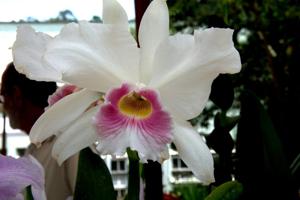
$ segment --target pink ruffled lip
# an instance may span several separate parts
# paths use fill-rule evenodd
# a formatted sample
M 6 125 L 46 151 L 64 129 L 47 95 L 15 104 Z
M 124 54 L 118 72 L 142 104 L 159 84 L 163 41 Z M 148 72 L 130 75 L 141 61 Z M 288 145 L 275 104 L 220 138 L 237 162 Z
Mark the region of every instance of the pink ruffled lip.
M 138 151 L 139 155 L 145 159 L 158 160 L 161 153 L 172 140 L 172 121 L 169 113 L 163 110 L 159 100 L 159 95 L 155 90 L 144 88 L 140 89 L 128 84 L 124 84 L 119 88 L 113 89 L 107 93 L 105 102 L 97 114 L 94 121 L 98 134 L 101 140 L 100 145 L 106 148 L 99 147 L 100 151 L 105 151 L 104 153 L 112 154 L 116 155 L 125 152 L 127 147 Z M 110 145 L 105 144 L 109 141 Z

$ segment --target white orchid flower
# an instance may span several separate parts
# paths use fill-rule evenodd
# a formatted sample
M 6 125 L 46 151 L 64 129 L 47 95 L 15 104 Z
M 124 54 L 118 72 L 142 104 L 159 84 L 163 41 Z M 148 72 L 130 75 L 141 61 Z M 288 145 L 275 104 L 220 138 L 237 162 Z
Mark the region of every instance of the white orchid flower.
M 128 19 L 126 13 L 116 0 L 103 0 L 103 24 L 94 24 L 83 21 L 77 24 L 73 23 L 66 25 L 59 34 L 53 38 L 41 33 L 36 33 L 30 26 L 22 26 L 18 28 L 17 39 L 13 47 L 14 64 L 19 71 L 36 80 L 63 82 L 73 84 L 83 89 L 62 99 L 47 110 L 37 121 L 31 131 L 30 135 L 31 141 L 38 144 L 53 134 L 58 134 L 58 139 L 53 149 L 53 153 L 60 163 L 76 152 L 98 140 L 99 144 L 97 148 L 102 154 L 110 154 L 115 155 L 124 154 L 128 147 L 137 151 L 142 162 L 149 160 L 159 161 L 165 158 L 167 144 L 174 142 L 180 156 L 193 172 L 196 177 L 206 185 L 214 181 L 212 156 L 208 148 L 199 135 L 187 121 L 195 117 L 202 111 L 209 97 L 212 81 L 221 73 L 237 73 L 241 67 L 240 57 L 234 46 L 232 39 L 233 30 L 228 29 L 212 28 L 201 30 L 195 30 L 194 35 L 183 34 L 169 35 L 169 17 L 167 5 L 165 0 L 153 0 L 147 9 L 141 21 L 139 32 L 139 48 L 128 30 Z M 106 93 L 104 104 L 92 104 L 99 100 L 102 93 Z

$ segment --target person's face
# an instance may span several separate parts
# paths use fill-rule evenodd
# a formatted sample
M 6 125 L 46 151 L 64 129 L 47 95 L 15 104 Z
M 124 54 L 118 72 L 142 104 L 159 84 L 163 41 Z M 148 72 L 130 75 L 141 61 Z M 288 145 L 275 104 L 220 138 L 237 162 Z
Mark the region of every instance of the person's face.
M 4 83 L 2 81 L 1 88 L 1 96 L 0 98 L 3 108 L 4 111 L 8 117 L 10 122 L 10 126 L 15 129 L 19 129 L 20 127 L 20 122 L 19 124 L 20 118 L 20 114 L 19 109 L 21 109 L 19 106 L 19 101 L 16 93 L 18 92 L 15 87 L 12 91 L 9 92 L 7 91 Z

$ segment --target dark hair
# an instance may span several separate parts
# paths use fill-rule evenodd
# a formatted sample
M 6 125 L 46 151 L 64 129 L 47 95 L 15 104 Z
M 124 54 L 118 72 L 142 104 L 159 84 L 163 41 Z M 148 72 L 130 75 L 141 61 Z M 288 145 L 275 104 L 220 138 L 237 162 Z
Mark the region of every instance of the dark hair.
M 25 75 L 19 73 L 15 68 L 14 64 L 12 62 L 7 65 L 7 66 L 2 76 L 2 80 L 1 93 L 3 95 L 11 95 L 15 86 L 19 87 L 21 91 L 23 96 L 28 99 L 34 104 L 41 107 L 46 107 L 48 104 L 47 99 L 48 101 L 48 96 L 52 94 L 56 91 L 57 87 L 56 83 L 54 82 L 50 82 L 36 81 L 28 79 Z

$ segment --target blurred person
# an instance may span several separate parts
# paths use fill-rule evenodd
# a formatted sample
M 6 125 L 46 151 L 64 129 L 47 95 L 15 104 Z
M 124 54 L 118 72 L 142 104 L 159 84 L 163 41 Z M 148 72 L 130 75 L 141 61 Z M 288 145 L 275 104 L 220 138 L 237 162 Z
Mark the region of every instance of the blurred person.
M 16 71 L 13 63 L 9 63 L 2 76 L 1 89 L 1 99 L 3 104 L 3 108 L 9 119 L 11 127 L 15 129 L 19 129 L 23 131 L 27 134 L 29 134 L 31 128 L 35 122 L 43 113 L 48 104 L 48 97 L 56 91 L 57 87 L 55 82 L 40 82 L 28 79 L 22 74 Z M 77 171 L 78 154 L 68 159 L 60 167 L 57 162 L 51 155 L 52 147 L 55 141 L 56 137 L 51 137 L 42 143 L 41 147 L 37 148 L 34 144 L 30 144 L 25 153 L 33 156 L 41 163 L 45 170 L 45 189 L 48 200 L 64 200 L 73 195 L 75 186 Z

